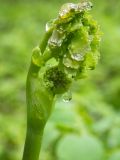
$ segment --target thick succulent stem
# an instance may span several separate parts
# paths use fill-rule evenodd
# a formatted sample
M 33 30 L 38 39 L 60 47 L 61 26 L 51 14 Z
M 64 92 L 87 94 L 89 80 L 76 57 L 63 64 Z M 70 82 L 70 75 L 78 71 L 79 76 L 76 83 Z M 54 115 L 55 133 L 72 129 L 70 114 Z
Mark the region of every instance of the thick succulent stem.
M 42 141 L 43 131 L 42 129 L 40 132 L 36 132 L 33 130 L 31 130 L 28 126 L 26 137 L 24 152 L 23 156 L 23 160 L 37 160 L 39 159 L 39 155 Z
M 45 125 L 51 113 L 51 109 L 52 110 L 54 96 L 45 89 L 42 83 L 42 80 L 38 78 L 38 73 L 40 69 L 41 68 L 37 66 L 31 62 L 30 68 L 28 74 L 26 87 L 26 91 L 27 109 L 27 125 L 26 138 L 23 156 L 23 160 L 38 160 L 41 146 L 43 133 Z

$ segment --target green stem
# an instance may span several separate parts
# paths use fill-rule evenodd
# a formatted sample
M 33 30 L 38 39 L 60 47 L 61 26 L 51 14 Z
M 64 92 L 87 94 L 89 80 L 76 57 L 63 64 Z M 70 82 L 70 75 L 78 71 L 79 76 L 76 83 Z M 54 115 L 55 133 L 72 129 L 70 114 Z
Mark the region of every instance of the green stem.
M 21 160 L 38 160 L 41 146 L 43 133 L 45 125 L 50 115 L 52 110 L 53 104 L 54 95 L 53 95 L 47 91 L 43 84 L 42 80 L 40 79 L 39 78 L 38 74 L 40 70 L 40 67 L 31 62 L 27 78 L 26 91 L 27 110 L 27 124 L 26 139 L 24 148 L 23 159 Z
M 43 131 L 39 132 L 35 132 L 35 131 L 30 129 L 29 127 L 27 130 L 25 145 L 23 157 L 23 160 L 37 160 L 39 159 L 39 155 L 42 141 Z

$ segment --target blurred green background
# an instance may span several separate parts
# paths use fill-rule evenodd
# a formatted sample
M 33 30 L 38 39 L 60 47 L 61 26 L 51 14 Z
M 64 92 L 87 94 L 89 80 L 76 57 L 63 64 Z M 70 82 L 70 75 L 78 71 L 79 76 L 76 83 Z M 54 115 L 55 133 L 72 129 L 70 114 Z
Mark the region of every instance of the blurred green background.
M 61 97 L 57 102 L 55 109 L 45 129 L 44 137 L 41 154 L 41 160 L 116 160 L 120 160 L 120 0 L 93 0 L 94 6 L 92 13 L 93 17 L 97 20 L 101 27 L 102 32 L 104 33 L 101 44 L 101 60 L 95 71 L 90 72 L 88 78 L 76 82 L 73 86 L 73 99 L 68 103 L 63 102 Z M 26 113 L 25 90 L 26 77 L 30 61 L 32 49 L 37 45 L 38 45 L 44 33 L 45 25 L 48 20 L 57 16 L 60 6 L 66 2 L 79 2 L 79 0 L 70 0 L 72 1 L 64 0 L 0 0 L 0 160 L 20 160 L 22 156 L 26 126 Z

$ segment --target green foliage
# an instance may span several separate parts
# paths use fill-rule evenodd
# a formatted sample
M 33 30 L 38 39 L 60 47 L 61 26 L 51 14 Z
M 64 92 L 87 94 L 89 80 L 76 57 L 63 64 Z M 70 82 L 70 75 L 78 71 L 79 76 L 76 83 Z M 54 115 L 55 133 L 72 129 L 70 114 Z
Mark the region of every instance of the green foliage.
M 34 50 L 33 56 L 33 60 L 32 62 L 36 65 L 41 67 L 47 63 L 45 62 L 53 58 L 57 61 L 57 66 L 49 68 L 45 73 L 43 77 L 43 81 L 47 82 L 46 83 L 47 88 L 51 90 L 55 94 L 63 93 L 67 91 L 69 88 L 71 80 L 84 78 L 84 74 L 87 73 L 87 70 L 93 70 L 95 67 L 98 61 L 99 57 L 99 44 L 101 35 L 98 24 L 97 23 L 92 17 L 89 12 L 90 11 L 92 7 L 92 3 L 88 2 L 85 2 L 76 4 L 72 3 L 67 3 L 62 6 L 59 12 L 59 14 L 57 18 L 49 21 L 46 25 L 46 32 L 44 37 L 40 45 L 40 49 L 39 49 Z M 37 50 L 39 50 L 40 57 L 36 55 Z M 62 79 L 62 75 L 63 77 L 63 82 Z M 58 66 L 59 70 L 57 68 Z M 65 81 L 66 78 L 66 83 Z
M 74 160 L 72 159 L 81 160 L 79 159 L 83 160 L 87 160 L 88 156 L 89 158 L 89 160 L 99 160 L 104 159 L 104 154 L 103 147 L 99 141 L 99 140 L 96 139 L 88 135 L 82 136 L 83 135 L 79 136 L 78 135 L 74 136 L 76 135 L 72 136 L 74 135 L 70 135 L 65 137 L 60 141 L 62 142 L 58 143 L 59 146 L 57 148 L 58 159 L 63 160 Z
M 53 30 L 50 38 L 48 41 L 48 46 L 52 52 L 52 56 L 55 57 L 58 62 L 58 65 L 74 78 L 77 79 L 81 78 L 81 74 L 86 71 L 90 69 L 94 69 L 99 58 L 99 48 L 100 34 L 99 27 L 95 20 L 90 16 L 89 10 L 91 10 L 91 6 L 92 4 L 88 2 L 84 2 L 76 4 L 72 3 L 68 3 L 62 6 L 60 11 L 59 14 L 58 18 L 51 21 L 46 25 L 47 32 L 51 30 Z
M 120 152 L 116 152 L 112 154 L 109 160 L 119 160 L 120 158 Z
M 50 115 L 51 115 L 53 106 L 54 98 L 57 94 L 62 94 L 68 91 L 71 85 L 72 80 L 81 78 L 81 73 L 85 72 L 89 69 L 94 69 L 97 62 L 98 56 L 98 50 L 100 38 L 99 31 L 97 24 L 89 15 L 88 11 L 91 9 L 92 5 L 90 2 L 82 2 L 78 4 L 68 3 L 62 6 L 57 19 L 55 19 L 46 25 L 46 31 L 43 39 L 39 46 L 34 49 L 33 52 L 29 69 L 27 78 L 26 89 L 27 114 L 27 127 L 26 136 L 23 155 L 23 160 L 38 160 L 42 142 L 42 138 L 44 133 L 44 129 Z M 46 66 L 47 61 L 49 61 L 54 58 L 58 65 L 51 67 L 48 70 Z M 71 95 L 69 97 L 67 92 L 64 96 L 64 100 L 67 101 L 71 99 Z M 83 23 L 86 19 L 87 23 Z
M 119 142 L 120 116 L 119 108 L 120 110 L 119 86 L 120 76 L 119 72 L 120 68 L 119 43 L 120 45 L 120 20 L 119 22 L 120 16 L 119 12 L 120 4 L 120 0 L 109 0 L 109 4 L 107 0 L 93 0 L 93 5 L 92 14 L 101 26 L 102 33 L 104 33 L 101 44 L 101 59 L 99 64 L 95 70 L 89 74 L 89 78 L 81 80 L 74 84 L 73 91 L 73 99 L 70 103 L 65 103 L 58 101 L 49 122 L 46 126 L 41 155 L 41 160 L 59 160 L 56 154 L 56 147 L 57 149 L 65 136 L 71 135 L 75 136 L 79 134 L 80 138 L 82 132 L 83 136 L 86 132 L 96 139 L 98 139 L 103 145 L 105 160 L 113 160 L 113 158 L 119 160 L 120 148 Z M 38 40 L 43 36 L 45 23 L 50 19 L 56 16 L 61 5 L 68 2 L 67 0 L 46 0 L 36 1 L 38 0 L 31 1 L 26 0 L 22 1 L 18 0 L 1 0 L 0 3 L 0 49 L 0 104 L 0 159 L 7 160 L 14 160 L 21 159 L 25 134 L 25 98 L 25 81 L 30 59 L 30 55 L 32 48 L 38 44 Z M 78 4 L 77 0 L 70 1 Z M 56 66 L 56 62 L 53 62 L 52 66 Z M 66 155 L 69 156 L 69 151 Z M 90 159 L 88 156 L 86 160 Z M 80 76 L 85 76 L 84 74 Z

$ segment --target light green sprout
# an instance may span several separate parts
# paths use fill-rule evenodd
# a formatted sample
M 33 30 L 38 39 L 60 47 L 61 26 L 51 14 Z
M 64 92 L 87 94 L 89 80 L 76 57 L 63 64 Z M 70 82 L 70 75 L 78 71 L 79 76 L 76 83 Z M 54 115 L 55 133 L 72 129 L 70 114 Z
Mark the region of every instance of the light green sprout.
M 99 45 L 101 36 L 101 32 L 100 31 L 99 26 L 89 13 L 89 9 L 90 11 L 93 5 L 89 2 L 84 2 L 82 3 L 76 4 L 70 3 L 63 5 L 61 9 L 57 18 L 52 20 L 46 24 L 46 35 L 50 35 L 48 37 L 43 40 L 42 45 L 45 47 L 40 47 L 43 53 L 42 53 L 40 58 L 41 58 L 40 66 L 45 64 L 49 59 L 54 58 L 56 61 L 56 66 L 49 68 L 46 70 L 47 74 L 52 71 L 54 67 L 58 67 L 60 73 L 60 71 L 69 79 L 68 82 L 73 81 L 71 80 L 83 78 L 86 74 L 88 70 L 93 70 L 95 67 L 97 63 L 100 56 L 99 51 Z M 55 84 L 55 83 L 54 79 L 53 81 L 49 79 L 49 76 L 45 77 L 46 81 L 44 82 L 47 82 L 47 87 L 53 89 L 54 85 L 56 86 L 59 84 Z M 56 90 L 55 94 L 61 93 L 60 92 Z M 63 89 L 63 92 L 61 91 L 62 94 L 64 91 Z M 49 87 L 49 83 L 50 81 L 50 85 Z M 43 59 L 43 64 L 42 62 Z M 64 83 L 63 86 L 64 88 Z
M 57 18 L 50 21 L 46 24 L 46 30 L 45 35 L 42 40 L 40 46 L 36 47 L 33 51 L 30 68 L 28 73 L 27 82 L 27 90 L 26 88 L 27 96 L 27 132 L 24 152 L 23 156 L 23 160 L 38 160 L 44 128 L 47 121 L 52 111 L 55 95 L 59 94 L 63 94 L 69 91 L 69 89 L 73 81 L 79 79 L 84 78 L 89 70 L 93 70 L 95 68 L 100 56 L 99 49 L 101 34 L 99 26 L 89 13 L 92 7 L 92 2 L 83 2 L 78 4 L 68 3 L 62 6 L 60 10 Z

